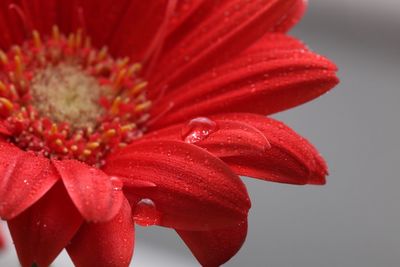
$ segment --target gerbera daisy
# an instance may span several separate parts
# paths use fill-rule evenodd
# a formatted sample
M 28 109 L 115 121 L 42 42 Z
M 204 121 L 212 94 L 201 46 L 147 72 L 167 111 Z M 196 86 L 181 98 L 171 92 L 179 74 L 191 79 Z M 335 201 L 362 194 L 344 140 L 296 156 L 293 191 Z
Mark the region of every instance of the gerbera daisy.
M 324 184 L 327 167 L 313 146 L 282 123 L 264 116 L 296 106 L 323 94 L 337 83 L 335 64 L 310 51 L 300 42 L 285 34 L 303 14 L 305 3 L 300 0 L 152 0 L 71 0 L 67 1 L 45 0 L 4 0 L 0 5 L 0 217 L 7 221 L 22 266 L 48 266 L 65 247 L 76 266 L 127 266 L 131 260 L 134 243 L 134 223 L 147 226 L 158 225 L 175 229 L 203 266 L 217 266 L 230 259 L 243 244 L 247 231 L 247 216 L 250 204 L 246 189 L 238 174 L 270 181 L 297 184 Z

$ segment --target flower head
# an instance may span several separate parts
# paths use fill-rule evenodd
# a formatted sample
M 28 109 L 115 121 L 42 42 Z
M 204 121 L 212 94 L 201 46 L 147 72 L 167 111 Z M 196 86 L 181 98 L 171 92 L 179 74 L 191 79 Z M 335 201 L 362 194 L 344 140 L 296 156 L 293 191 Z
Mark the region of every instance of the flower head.
M 203 266 L 217 266 L 228 260 L 238 251 L 245 239 L 250 201 L 245 187 L 238 175 L 242 175 L 270 181 L 297 184 L 324 184 L 328 168 L 313 146 L 282 123 L 264 116 L 304 103 L 331 89 L 337 82 L 335 65 L 328 60 L 310 51 L 300 42 L 284 33 L 302 16 L 306 4 L 300 0 L 216 1 L 212 0 L 88 1 L 19 1 L 7 0 L 0 4 L 0 217 L 7 221 L 22 266 L 48 266 L 65 247 L 76 266 L 128 266 L 133 253 L 135 223 L 146 226 L 159 225 L 175 229 Z

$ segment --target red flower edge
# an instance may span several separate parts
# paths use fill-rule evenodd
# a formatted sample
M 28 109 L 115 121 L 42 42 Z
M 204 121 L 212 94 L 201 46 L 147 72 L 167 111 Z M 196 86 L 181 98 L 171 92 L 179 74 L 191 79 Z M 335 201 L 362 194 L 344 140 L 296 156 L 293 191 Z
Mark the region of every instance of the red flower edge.
M 149 82 L 148 96 L 156 103 L 151 110 L 148 134 L 116 154 L 111 154 L 102 170 L 92 168 L 75 160 L 50 160 L 22 151 L 5 141 L 1 141 L 0 157 L 5 164 L 0 164 L 0 218 L 7 219 L 22 266 L 29 266 L 34 262 L 40 265 L 49 265 L 65 246 L 77 266 L 112 264 L 116 266 L 128 266 L 133 252 L 133 229 L 132 216 L 137 222 L 161 225 L 174 228 L 204 266 L 217 266 L 232 258 L 244 241 L 247 229 L 247 215 L 250 205 L 246 190 L 237 175 L 245 175 L 269 181 L 297 184 L 324 184 L 328 167 L 313 146 L 281 123 L 256 114 L 271 114 L 306 102 L 324 93 L 337 83 L 336 68 L 332 63 L 308 50 L 303 44 L 284 34 L 303 14 L 305 6 L 303 1 L 266 0 L 261 2 L 219 1 L 150 1 L 145 4 L 139 1 L 87 1 L 83 2 L 25 1 L 18 5 L 8 0 L 0 3 L 0 47 L 4 49 L 25 39 L 25 29 L 14 25 L 33 26 L 45 36 L 56 23 L 65 34 L 81 26 L 83 14 L 86 29 L 97 46 L 108 44 L 113 56 L 129 56 L 134 60 L 144 61 L 146 77 Z M 181 134 L 187 130 L 187 121 L 200 116 L 208 116 L 218 129 L 214 131 L 203 125 L 210 133 L 204 138 L 188 140 Z M 131 27 L 131 17 L 139 18 L 145 27 Z M 11 132 L 0 122 L 0 133 L 6 138 Z M 85 258 L 92 244 L 99 244 L 91 252 L 91 257 Z M 105 246 L 109 246 L 122 255 L 105 251 Z M 98 239 L 114 232 L 103 244 Z M 132 209 L 127 208 L 127 199 Z M 119 221 L 124 225 L 118 229 Z

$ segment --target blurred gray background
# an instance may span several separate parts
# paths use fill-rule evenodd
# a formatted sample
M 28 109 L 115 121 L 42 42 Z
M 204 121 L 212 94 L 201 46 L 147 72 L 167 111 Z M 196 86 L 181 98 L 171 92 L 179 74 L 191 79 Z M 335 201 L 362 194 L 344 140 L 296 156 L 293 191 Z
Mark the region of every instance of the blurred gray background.
M 246 243 L 240 252 L 225 267 L 348 267 L 400 267 L 400 155 L 400 87 L 400 1 L 396 0 L 331 0 L 310 0 L 310 7 L 305 17 L 292 33 L 304 41 L 314 50 L 334 60 L 339 66 L 341 83 L 336 89 L 313 102 L 276 116 L 313 142 L 325 157 L 331 168 L 327 186 L 321 187 L 309 186 L 301 187 L 269 183 L 245 178 L 253 203 L 250 215 L 249 232 Z M 138 229 L 135 254 L 133 265 L 139 267 L 173 266 L 178 267 L 199 266 L 188 250 L 172 230 L 152 227 Z M 14 250 L 10 246 L 8 251 L 0 256 L 0 267 L 17 266 Z M 65 254 L 56 261 L 54 267 L 72 266 Z

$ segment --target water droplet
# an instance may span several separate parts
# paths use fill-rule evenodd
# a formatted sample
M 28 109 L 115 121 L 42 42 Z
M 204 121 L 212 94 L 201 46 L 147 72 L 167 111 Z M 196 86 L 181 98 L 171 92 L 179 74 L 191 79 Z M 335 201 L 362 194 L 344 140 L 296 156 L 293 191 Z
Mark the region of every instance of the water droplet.
M 212 133 L 218 130 L 218 127 L 216 122 L 209 119 L 210 118 L 203 117 L 199 117 L 189 121 L 182 129 L 181 135 L 183 140 L 187 143 L 193 144 L 206 139 Z
M 161 218 L 161 216 L 160 212 L 156 209 L 156 206 L 154 202 L 150 199 L 145 198 L 139 201 L 136 206 L 133 217 L 135 222 L 136 223 L 142 226 L 151 226 L 159 223 Z
M 123 183 L 120 178 L 119 178 L 115 176 L 112 176 L 110 177 L 114 192 L 115 191 L 121 191 L 123 187 Z

